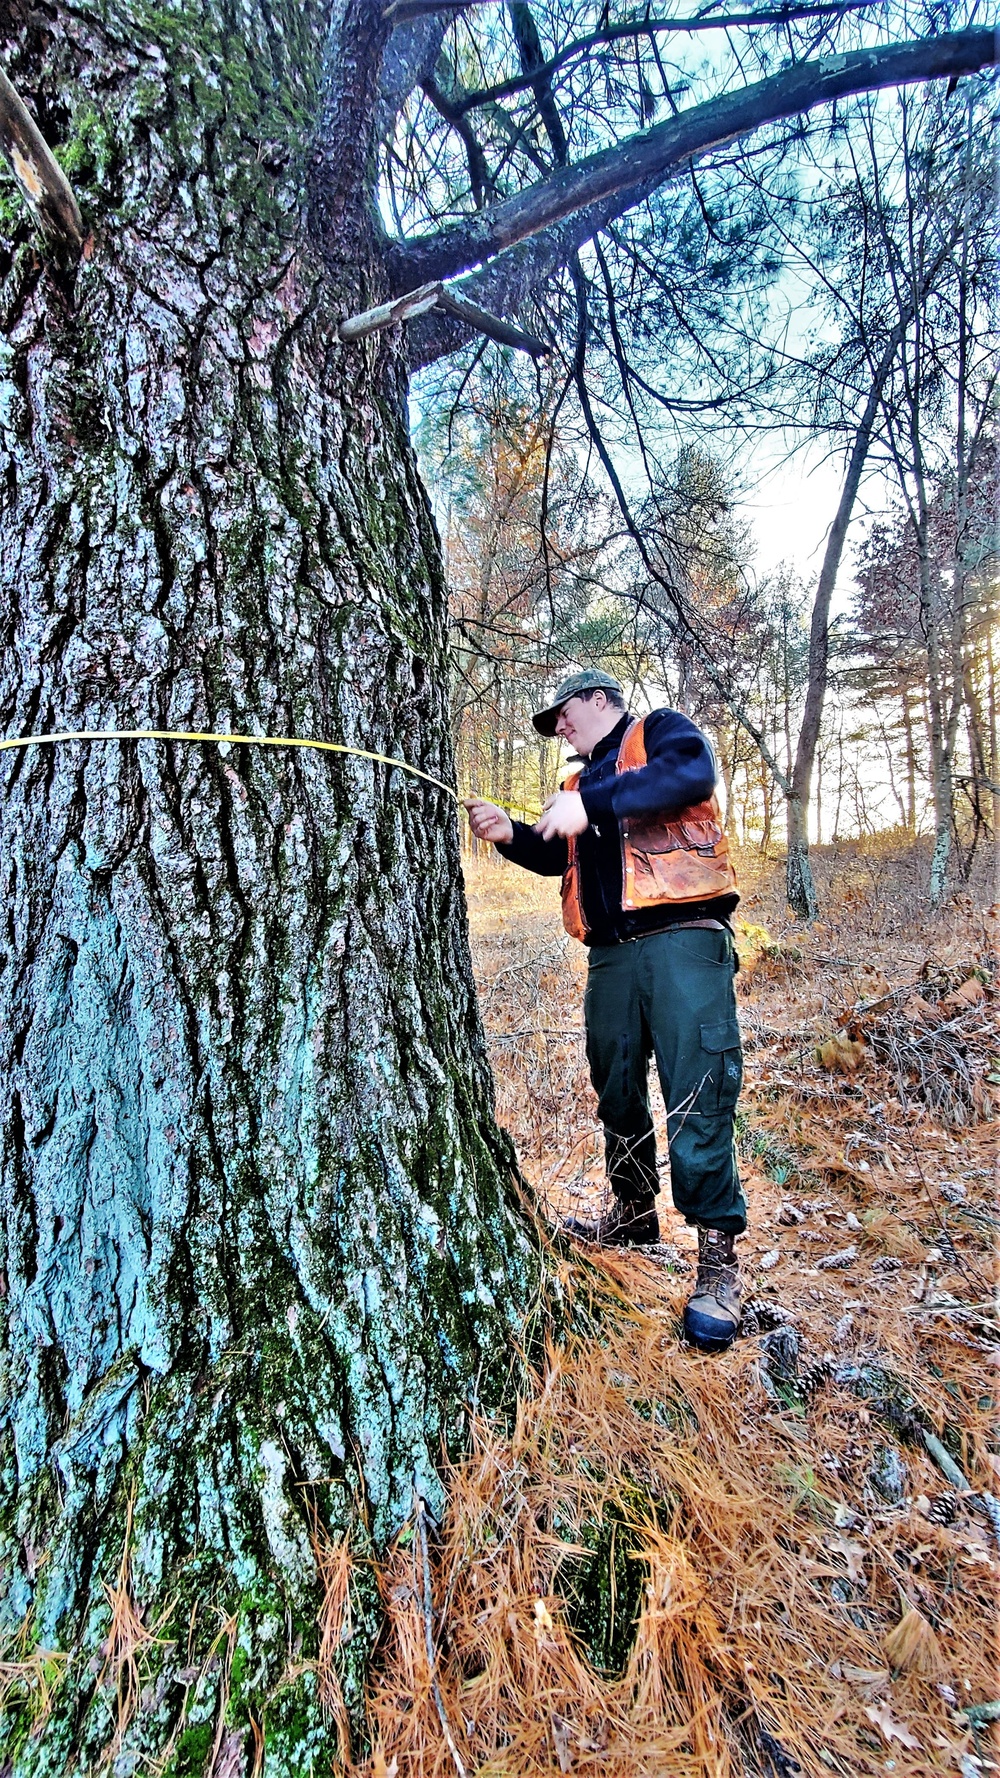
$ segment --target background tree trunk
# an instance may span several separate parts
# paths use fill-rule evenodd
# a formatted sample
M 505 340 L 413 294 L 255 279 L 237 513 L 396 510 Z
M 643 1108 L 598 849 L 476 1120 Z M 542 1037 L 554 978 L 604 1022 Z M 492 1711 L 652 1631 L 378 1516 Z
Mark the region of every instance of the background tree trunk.
M 266 1777 L 324 1769 L 339 1743 L 316 1705 L 315 1656 L 320 1589 L 312 1538 L 380 1546 L 411 1512 L 414 1489 L 438 1504 L 437 1463 L 471 1396 L 496 1389 L 539 1269 L 513 1200 L 511 1150 L 497 1128 L 470 970 L 454 805 L 440 791 L 367 762 L 299 752 L 148 743 L 69 744 L 4 755 L 0 1075 L 3 1191 L 0 1500 L 4 1626 L 70 1655 L 48 1719 L 4 1735 L 8 1774 L 87 1772 L 111 1744 L 141 1763 L 173 1750 L 193 1774 L 221 1747 L 235 1778 L 262 1733 Z M 443 584 L 436 540 L 408 444 L 393 348 L 384 336 L 350 349 L 336 343 L 335 317 L 371 294 L 351 167 L 311 191 L 327 232 L 323 258 L 310 242 L 305 161 L 336 45 L 321 6 L 204 0 L 188 10 L 122 4 L 31 26 L 15 71 L 28 91 L 47 92 L 96 244 L 74 279 L 45 269 L 22 229 L 3 278 L 3 732 L 142 726 L 322 736 L 393 754 L 450 778 Z M 154 1679 L 136 1713 L 112 1625 L 110 1588 L 123 1588 L 156 1638 L 143 1652 Z M 374 1584 L 362 1564 L 340 1675 L 353 1711 L 378 1623 Z
M 928 731 L 931 781 L 934 813 L 934 840 L 930 868 L 929 896 L 932 907 L 938 907 L 944 898 L 953 838 L 954 789 L 953 782 L 952 733 L 947 708 L 949 688 L 946 684 L 941 644 L 941 592 L 937 567 L 931 558 L 927 501 L 922 474 L 918 478 L 915 532 L 918 553 L 920 622 L 927 652 Z
M 902 713 L 906 747 L 906 779 L 907 783 L 906 824 L 908 834 L 911 839 L 916 837 L 917 816 L 916 809 L 916 788 L 917 766 L 911 702 L 911 686 L 904 685 L 902 691 Z
M 828 680 L 830 609 L 840 565 L 886 382 L 910 317 L 908 310 L 893 330 L 873 374 L 872 384 L 853 441 L 838 507 L 829 532 L 811 617 L 807 686 L 787 801 L 786 895 L 790 907 L 799 919 L 814 921 L 820 910 L 809 857 L 808 814 L 814 762 L 820 734 Z
M 993 823 L 993 894 L 995 904 L 1000 905 L 1000 717 L 996 667 L 994 659 L 992 632 L 988 632 L 986 643 L 988 682 L 991 796 Z

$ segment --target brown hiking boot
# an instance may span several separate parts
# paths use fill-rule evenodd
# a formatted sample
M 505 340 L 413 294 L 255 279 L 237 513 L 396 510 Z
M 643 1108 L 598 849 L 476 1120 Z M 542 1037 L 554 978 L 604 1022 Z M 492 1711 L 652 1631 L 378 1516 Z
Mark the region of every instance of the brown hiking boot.
M 718 1230 L 698 1227 L 699 1261 L 695 1288 L 684 1309 L 683 1324 L 686 1337 L 702 1350 L 711 1352 L 724 1350 L 733 1342 L 739 1329 L 741 1310 L 739 1263 L 735 1253 L 735 1237 Z
M 564 1220 L 563 1227 L 565 1232 L 602 1246 L 648 1245 L 658 1242 L 660 1233 L 654 1195 L 651 1193 L 639 1200 L 627 1200 L 612 1196 L 609 1207 L 598 1218 L 597 1223 L 586 1223 L 574 1217 Z

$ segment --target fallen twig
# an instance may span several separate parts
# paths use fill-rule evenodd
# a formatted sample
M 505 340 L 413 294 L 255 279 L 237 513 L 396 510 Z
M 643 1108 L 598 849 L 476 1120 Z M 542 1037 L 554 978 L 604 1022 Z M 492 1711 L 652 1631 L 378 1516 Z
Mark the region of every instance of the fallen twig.
M 951 1457 L 943 1444 L 935 1435 L 925 1428 L 921 1428 L 921 1437 L 928 1453 L 950 1483 L 961 1493 L 972 1493 L 971 1487 L 964 1474 Z
M 442 1731 L 459 1777 L 466 1778 L 466 1769 L 459 1752 L 447 1716 L 437 1677 L 434 1647 L 432 1591 L 426 1527 L 426 1509 L 422 1497 L 415 1490 L 414 1497 L 415 1520 L 422 1565 L 423 1612 L 427 1655 L 433 1694 Z
M 963 1707 L 959 1712 L 975 1727 L 988 1723 L 1000 1721 L 1000 1700 L 995 1700 Z

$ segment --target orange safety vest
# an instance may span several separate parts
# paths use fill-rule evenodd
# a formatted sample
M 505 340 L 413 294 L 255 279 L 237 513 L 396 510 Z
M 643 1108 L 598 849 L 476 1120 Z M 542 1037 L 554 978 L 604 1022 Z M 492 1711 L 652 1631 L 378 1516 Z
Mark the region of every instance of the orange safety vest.
M 623 860 L 623 910 L 630 911 L 666 904 L 694 903 L 735 892 L 736 881 L 717 797 L 687 807 L 671 821 L 660 815 L 624 819 L 619 823 Z M 584 941 L 588 935 L 581 902 L 576 841 L 571 835 L 568 839 L 568 864 L 562 880 L 563 922 L 571 936 Z M 640 768 L 647 764 L 643 718 L 632 723 L 621 744 L 616 767 L 617 773 Z M 564 790 L 577 790 L 580 780 L 579 772 L 565 781 Z

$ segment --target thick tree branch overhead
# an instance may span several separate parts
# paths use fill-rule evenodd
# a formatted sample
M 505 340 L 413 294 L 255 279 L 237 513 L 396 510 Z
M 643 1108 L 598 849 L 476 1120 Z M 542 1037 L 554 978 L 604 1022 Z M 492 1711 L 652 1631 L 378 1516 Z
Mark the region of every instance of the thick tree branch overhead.
M 841 17 L 847 13 L 869 9 L 878 0 L 825 0 L 824 4 L 785 6 L 680 19 L 646 19 L 609 26 L 575 39 L 530 73 L 512 77 L 491 87 L 474 90 L 466 94 L 461 102 L 461 111 L 467 111 L 502 98 L 510 97 L 532 85 L 541 77 L 550 77 L 576 58 L 590 54 L 597 48 L 640 37 L 653 38 L 662 34 L 679 33 L 692 34 L 705 31 L 753 27 L 774 27 L 794 21 L 829 16 Z
M 515 245 L 463 279 L 455 291 L 488 310 L 505 314 L 517 314 L 536 294 L 548 278 L 570 262 L 570 257 L 626 209 L 639 204 L 656 187 L 633 189 L 573 213 L 555 225 Z M 408 329 L 408 355 L 411 372 L 418 370 L 461 348 L 473 335 L 440 307 L 421 315 Z
M 847 96 L 873 90 L 972 73 L 997 63 L 997 34 L 991 29 L 971 29 L 912 42 L 820 57 L 695 106 L 620 143 L 567 166 L 504 201 L 431 234 L 394 246 L 389 253 L 392 288 L 400 292 L 427 281 L 449 278 L 483 263 L 577 212 L 623 192 L 650 192 L 694 158 L 764 126 Z
M 447 26 L 445 14 L 422 15 L 393 29 L 386 45 L 379 74 L 378 102 L 375 119 L 375 136 L 380 142 L 389 136 L 399 113 L 413 89 L 432 76 Z

